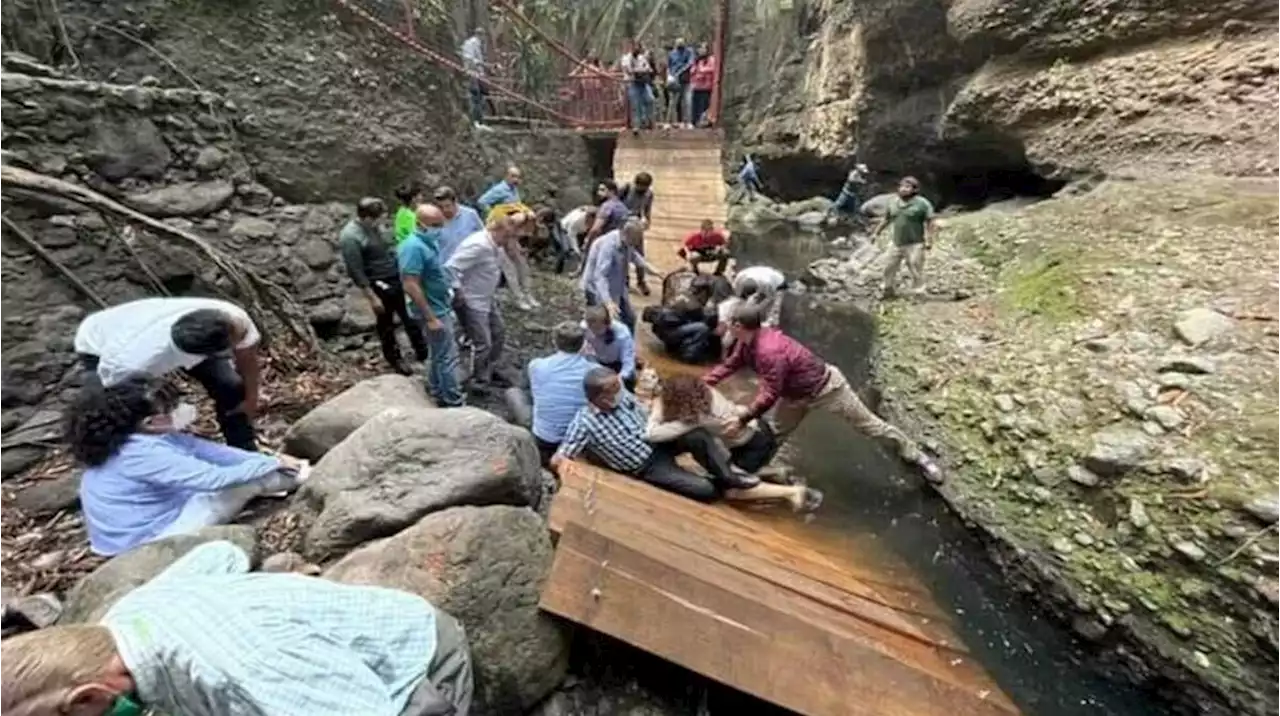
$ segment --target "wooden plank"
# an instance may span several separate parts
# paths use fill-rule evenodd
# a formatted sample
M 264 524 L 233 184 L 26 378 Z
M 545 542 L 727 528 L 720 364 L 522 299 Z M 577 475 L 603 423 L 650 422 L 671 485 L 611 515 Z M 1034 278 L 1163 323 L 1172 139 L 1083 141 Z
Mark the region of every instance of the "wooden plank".
M 776 603 L 762 603 L 740 595 L 739 590 L 757 594 L 768 587 L 746 588 L 754 577 L 738 572 L 729 580 L 726 571 L 695 554 L 614 525 L 600 528 L 600 535 L 572 522 L 565 527 L 541 606 L 548 611 L 603 632 L 724 683 L 809 716 L 918 716 L 945 712 L 950 716 L 991 716 L 1017 713 L 1005 697 L 984 681 L 965 687 L 907 664 L 860 639 L 822 629 Z M 716 582 L 733 581 L 728 589 Z

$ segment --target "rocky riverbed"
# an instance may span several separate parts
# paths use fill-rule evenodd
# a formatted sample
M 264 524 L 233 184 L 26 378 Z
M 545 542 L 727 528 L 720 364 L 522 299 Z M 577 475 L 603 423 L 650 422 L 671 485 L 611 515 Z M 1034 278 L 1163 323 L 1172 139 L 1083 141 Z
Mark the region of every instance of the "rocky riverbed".
M 1277 425 L 1276 185 L 1269 181 L 1207 179 L 1195 182 L 1106 182 L 1087 192 L 1011 211 L 989 210 L 948 217 L 929 260 L 929 297 L 881 302 L 877 265 L 851 272 L 843 256 L 820 260 L 810 268 L 809 283 L 826 297 L 860 303 L 877 315 L 882 336 L 877 373 L 890 415 L 921 433 L 947 459 L 953 478 L 942 494 L 985 535 L 1008 577 L 1026 588 L 1097 649 L 1105 671 L 1156 687 L 1197 713 L 1274 713 L 1276 706 Z

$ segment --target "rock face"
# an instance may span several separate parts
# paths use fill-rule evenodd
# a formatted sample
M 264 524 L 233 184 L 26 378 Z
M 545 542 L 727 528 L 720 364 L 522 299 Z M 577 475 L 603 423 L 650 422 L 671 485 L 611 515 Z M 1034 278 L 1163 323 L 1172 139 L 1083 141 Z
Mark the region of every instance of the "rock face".
M 726 116 L 738 144 L 760 158 L 767 190 L 790 199 L 789 184 L 811 189 L 816 180 L 829 186 L 833 196 L 855 159 L 869 164 L 887 184 L 903 174 L 917 174 L 946 193 L 965 190 L 964 183 L 1028 166 L 1044 176 L 1068 177 L 1099 172 L 1141 175 L 1197 169 L 1219 174 L 1271 175 L 1276 167 L 1276 112 L 1254 110 L 1276 105 L 1276 64 L 1272 44 L 1277 8 L 1257 0 L 1237 0 L 1212 6 L 1107 0 L 1087 7 L 1066 1 L 1035 3 L 1025 0 L 962 0 L 950 3 L 890 0 L 854 3 L 820 0 L 764 19 L 748 10 L 731 15 L 729 43 L 735 60 L 726 64 Z
M 76 585 L 69 593 L 60 623 L 91 623 L 101 618 L 111 606 L 123 596 L 145 583 L 197 546 L 211 541 L 228 540 L 242 548 L 253 558 L 257 550 L 257 537 L 253 527 L 244 525 L 228 525 L 207 528 L 191 535 L 177 536 L 144 545 L 117 556 L 99 567 Z
M 304 555 L 318 562 L 342 555 L 360 543 L 399 532 L 429 513 L 458 505 L 506 504 L 536 506 L 541 498 L 540 463 L 531 434 L 479 409 L 390 408 L 377 414 L 322 458 L 296 498 L 305 508 L 318 514 L 304 538 Z
M 314 409 L 292 425 L 284 439 L 284 449 L 286 453 L 314 461 L 318 460 L 377 414 L 389 408 L 432 408 L 433 404 L 418 380 L 402 375 L 384 375 L 362 381 Z
M 553 690 L 563 678 L 567 669 L 568 641 L 560 626 L 538 610 L 538 599 L 552 562 L 552 546 L 544 523 L 527 508 L 496 506 L 488 507 L 457 507 L 432 514 L 395 536 L 360 547 L 327 570 L 324 576 L 345 583 L 380 585 L 416 593 L 459 619 L 466 629 L 472 652 L 477 692 L 473 713 L 480 716 L 523 713 Z
M 179 6 L 155 0 L 103 5 L 75 0 L 76 7 L 63 6 L 83 72 L 113 79 L 100 82 L 64 76 L 11 53 L 4 55 L 3 125 L 6 161 L 86 186 L 132 207 L 192 231 L 290 293 L 316 321 L 336 350 L 360 350 L 373 345 L 374 318 L 363 297 L 346 305 L 351 283 L 333 249 L 341 225 L 353 215 L 351 203 L 288 205 L 271 188 L 287 187 L 292 197 L 352 198 L 367 195 L 390 197 L 392 187 L 410 178 L 452 186 L 463 196 L 474 197 L 512 161 L 524 167 L 528 200 L 542 201 L 544 188 L 557 187 L 564 210 L 590 187 L 590 165 L 583 140 L 573 137 L 467 136 L 452 138 L 466 126 L 445 90 L 425 116 L 409 95 L 432 96 L 428 90 L 396 90 L 407 102 L 400 110 L 380 101 L 388 87 L 432 79 L 410 55 L 345 34 L 360 23 L 338 25 L 335 16 L 266 2 L 240 12 L 197 12 L 198 3 Z M 12 411 L 57 408 L 80 382 L 71 343 L 78 323 L 94 306 L 20 243 L 4 241 L 3 403 L 6 426 L 23 421 Z M 77 204 L 6 188 L 5 212 L 105 301 L 114 304 L 156 294 L 150 278 L 127 251 L 115 229 Z M 162 283 L 174 294 L 234 294 L 235 290 L 203 260 L 139 230 L 133 245 Z M 99 26 L 118 20 L 126 27 L 146 26 L 147 42 L 168 56 L 184 58 L 185 77 L 173 76 L 153 55 L 127 43 L 105 42 Z M 26 34 L 17 27 L 43 27 L 38 3 L 16 0 L 5 5 L 5 19 L 17 18 L 6 41 L 21 44 Z M 323 87 L 328 96 L 285 110 L 278 98 L 303 86 Z M 5 470 L 11 474 L 33 462 L 36 451 L 5 451 Z M 189 88 L 191 78 L 207 90 L 230 91 L 231 95 L 163 87 L 156 78 Z M 242 42 L 206 42 L 207 37 L 240 37 Z M 362 109 L 347 114 L 336 108 L 352 101 Z M 243 44 L 265 31 L 274 39 Z M 112 84 L 149 77 L 145 85 Z M 72 18 L 93 16 L 93 26 Z

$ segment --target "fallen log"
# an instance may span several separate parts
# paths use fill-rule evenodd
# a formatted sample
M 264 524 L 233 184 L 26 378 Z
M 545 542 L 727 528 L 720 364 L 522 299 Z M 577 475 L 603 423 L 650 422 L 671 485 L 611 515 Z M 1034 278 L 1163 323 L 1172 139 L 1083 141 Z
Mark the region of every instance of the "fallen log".
M 103 213 L 117 216 L 129 222 L 140 224 L 160 237 L 166 238 L 206 259 L 228 278 L 233 286 L 233 293 L 256 323 L 264 326 L 268 317 L 273 316 L 289 330 L 316 360 L 323 362 L 327 354 L 300 307 L 282 287 L 260 276 L 249 267 L 244 266 L 194 233 L 168 225 L 152 217 L 125 206 L 92 189 L 11 165 L 0 166 L 0 188 L 15 188 L 73 201 Z M 297 368 L 306 366 L 277 351 L 276 356 Z M 6 220 L 6 226 L 13 228 L 12 222 Z M 264 348 L 270 348 L 264 336 Z

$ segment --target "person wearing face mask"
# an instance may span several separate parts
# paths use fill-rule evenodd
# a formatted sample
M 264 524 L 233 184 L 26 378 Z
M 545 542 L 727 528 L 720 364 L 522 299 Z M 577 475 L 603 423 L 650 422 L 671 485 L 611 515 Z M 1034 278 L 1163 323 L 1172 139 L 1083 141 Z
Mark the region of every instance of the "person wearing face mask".
M 72 456 L 85 467 L 80 487 L 80 499 L 92 551 L 109 557 L 160 538 L 193 532 L 208 526 L 230 522 L 251 499 L 263 495 L 292 489 L 305 479 L 310 467 L 305 461 L 286 456 L 274 457 L 221 444 L 181 432 L 197 417 L 194 405 L 177 403 L 174 391 L 159 380 L 144 374 L 133 374 L 110 386 L 89 383 L 75 397 L 64 429 Z
M 426 382 L 428 391 L 439 407 L 460 407 L 466 402 L 457 380 L 458 352 L 456 341 L 456 319 L 452 306 L 451 281 L 441 256 L 440 239 L 445 218 L 439 207 L 425 203 L 416 208 L 416 229 L 398 250 L 399 270 L 408 300 L 410 316 L 424 325 L 426 340 L 430 350 Z
M 196 547 L 146 583 L 120 598 L 96 624 L 59 625 L 4 640 L 0 647 L 0 706 L 6 716 L 141 716 L 145 710 L 183 716 L 342 714 L 366 716 L 467 716 L 475 688 L 466 633 L 457 620 L 417 595 L 399 590 L 342 583 L 294 574 L 250 572 L 250 556 L 229 541 L 214 541 Z
M 635 342 L 631 332 L 626 325 L 612 318 L 607 308 L 603 306 L 591 306 L 586 308 L 581 326 L 587 332 L 583 348 L 584 353 L 594 357 L 599 364 L 618 373 L 627 389 L 634 390 L 637 372 Z

